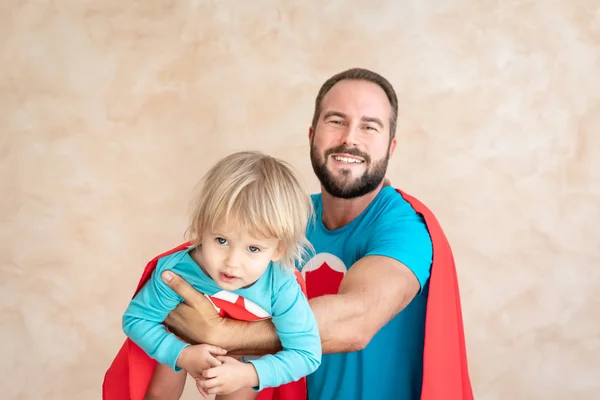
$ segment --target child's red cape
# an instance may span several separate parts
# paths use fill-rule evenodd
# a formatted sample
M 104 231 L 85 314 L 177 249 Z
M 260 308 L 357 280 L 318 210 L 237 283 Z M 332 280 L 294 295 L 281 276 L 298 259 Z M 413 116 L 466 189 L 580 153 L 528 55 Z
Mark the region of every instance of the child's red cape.
M 452 252 L 447 239 L 439 223 L 431 211 L 417 199 L 397 189 L 404 199 L 411 204 L 415 211 L 423 216 L 433 242 L 433 263 L 430 277 L 426 316 L 422 391 L 421 400 L 472 400 L 473 396 L 468 369 L 458 281 Z M 102 390 L 103 400 L 143 400 L 153 372 L 156 362 L 130 340 L 126 339 L 105 375 Z M 279 387 L 263 390 L 257 400 L 307 400 L 305 377 L 297 381 Z M 147 264 L 134 295 L 135 295 L 149 278 L 159 258 L 187 247 L 190 243 L 185 243 L 156 257 Z M 232 309 L 228 310 L 226 305 L 220 308 L 226 315 L 235 315 L 240 319 L 240 314 L 235 312 L 236 304 L 230 302 Z M 298 271 L 297 277 L 304 293 L 307 293 L 303 278 Z

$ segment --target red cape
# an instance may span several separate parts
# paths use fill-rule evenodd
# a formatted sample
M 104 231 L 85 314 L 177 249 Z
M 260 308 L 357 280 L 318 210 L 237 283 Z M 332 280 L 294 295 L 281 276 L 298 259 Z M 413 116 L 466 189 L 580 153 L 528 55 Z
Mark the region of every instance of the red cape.
M 473 394 L 469 375 L 458 281 L 453 254 L 449 243 L 439 223 L 433 213 L 420 201 L 400 190 L 396 189 L 403 197 L 424 219 L 432 241 L 433 251 L 433 261 L 430 277 L 426 314 L 424 347 L 423 376 L 421 400 L 473 400 Z
M 415 211 L 423 216 L 431 237 L 433 246 L 433 256 L 426 316 L 422 391 L 421 400 L 474 400 L 468 370 L 458 282 L 452 251 L 443 230 L 432 212 L 424 205 L 413 197 L 397 189 L 404 199 L 411 204 Z M 103 400 L 142 400 L 149 384 L 156 362 L 148 356 L 130 339 L 126 339 L 105 375 L 102 390 Z M 300 380 L 275 388 L 266 389 L 260 393 L 258 400 L 306 400 L 306 388 L 305 377 Z M 147 264 L 134 295 L 135 295 L 149 278 L 159 258 L 187 247 L 190 243 L 185 243 L 156 257 Z M 236 305 L 230 302 L 232 309 L 228 310 L 226 305 L 220 307 L 225 314 L 239 318 L 247 318 L 235 311 Z M 302 276 L 297 272 L 298 280 L 305 294 L 307 293 Z M 334 279 L 332 290 L 337 291 L 338 281 Z M 309 299 L 317 293 L 308 292 Z

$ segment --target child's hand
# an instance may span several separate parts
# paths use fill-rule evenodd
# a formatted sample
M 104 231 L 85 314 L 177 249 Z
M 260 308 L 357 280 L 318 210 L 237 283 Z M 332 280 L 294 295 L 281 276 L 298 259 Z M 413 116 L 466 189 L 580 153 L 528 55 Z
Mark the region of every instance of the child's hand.
M 259 382 L 258 376 L 254 366 L 250 363 L 243 363 L 231 357 L 219 356 L 216 358 L 223 363 L 218 366 L 210 368 L 203 372 L 201 377 L 196 379 L 196 385 L 201 394 L 205 395 L 210 394 L 226 395 L 244 387 L 253 387 L 258 386 Z
M 182 351 L 177 361 L 177 365 L 188 372 L 193 378 L 200 377 L 203 371 L 223 364 L 215 357 L 225 355 L 227 351 L 219 347 L 206 344 L 200 344 L 198 345 L 193 345 L 185 347 Z

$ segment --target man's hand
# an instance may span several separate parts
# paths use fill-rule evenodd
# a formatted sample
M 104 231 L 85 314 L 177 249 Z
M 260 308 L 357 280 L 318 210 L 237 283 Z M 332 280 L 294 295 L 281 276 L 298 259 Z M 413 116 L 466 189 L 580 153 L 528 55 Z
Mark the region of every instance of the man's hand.
M 229 355 L 261 355 L 274 353 L 281 350 L 281 343 L 271 320 L 265 320 L 253 322 L 241 321 L 229 318 L 222 318 L 208 299 L 201 293 L 197 291 L 183 279 L 170 271 L 165 271 L 162 276 L 166 284 L 183 298 L 185 302 L 180 304 L 177 308 L 170 312 L 165 321 L 168 328 L 176 335 L 192 344 L 207 343 L 227 349 Z
M 243 363 L 231 357 L 221 356 L 217 359 L 222 362 L 222 364 L 204 371 L 201 378 L 196 379 L 197 388 L 202 393 L 225 395 L 242 388 L 249 388 L 258 386 L 259 382 L 258 376 L 254 366 L 250 363 Z
M 162 275 L 163 280 L 176 292 L 183 298 L 185 302 L 178 305 L 174 310 L 170 312 L 165 320 L 165 324 L 173 333 L 192 344 L 203 343 L 208 343 L 215 344 L 216 336 L 215 329 L 223 320 L 207 297 L 196 290 L 179 276 L 169 271 L 165 271 Z

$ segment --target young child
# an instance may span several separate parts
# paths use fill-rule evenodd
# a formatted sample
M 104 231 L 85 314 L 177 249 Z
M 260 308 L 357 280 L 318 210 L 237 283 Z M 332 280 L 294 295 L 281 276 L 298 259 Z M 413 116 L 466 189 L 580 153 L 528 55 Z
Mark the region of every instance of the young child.
M 310 197 L 301 187 L 290 168 L 280 161 L 257 152 L 238 152 L 221 160 L 205 175 L 189 228 L 191 247 L 160 258 L 150 279 L 132 300 L 123 316 L 123 329 L 126 335 L 158 363 L 145 399 L 179 399 L 183 391 L 187 371 L 194 379 L 201 395 L 217 394 L 217 399 L 254 399 L 262 388 L 279 386 L 299 379 L 314 372 L 321 363 L 322 349 L 316 320 L 294 274 L 294 268 L 312 248 L 305 236 L 306 227 L 312 212 Z M 240 295 L 262 315 L 269 315 L 280 337 L 283 350 L 277 353 L 243 361 L 225 356 L 226 350 L 206 344 L 189 345 L 168 331 L 162 323 L 166 317 L 183 299 L 163 282 L 161 275 L 166 270 L 172 270 L 205 295 L 226 294 Z

